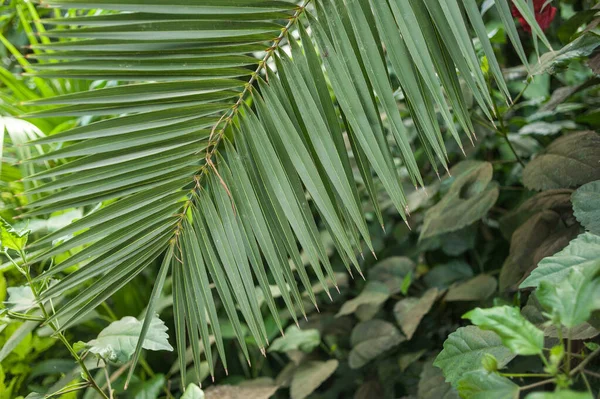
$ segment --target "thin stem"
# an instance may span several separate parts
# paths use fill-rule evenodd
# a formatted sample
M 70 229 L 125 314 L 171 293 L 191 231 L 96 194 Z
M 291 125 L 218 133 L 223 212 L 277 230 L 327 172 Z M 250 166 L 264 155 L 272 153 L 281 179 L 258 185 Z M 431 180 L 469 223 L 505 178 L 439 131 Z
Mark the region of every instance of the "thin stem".
M 570 376 L 572 376 L 578 372 L 582 371 L 589 362 L 593 359 L 600 354 L 600 348 L 594 351 L 587 356 L 581 363 L 570 372 Z
M 555 382 L 555 380 L 556 379 L 553 378 L 549 379 L 541 381 L 527 385 L 520 387 L 519 386 L 519 391 L 522 391 L 534 388 L 545 385 L 549 383 Z
M 87 378 L 92 387 L 105 399 L 109 399 L 109 398 L 98 385 L 82 359 L 78 355 L 62 332 L 59 331 L 53 323 L 47 323 L 54 332 L 58 338 L 64 345 L 78 364 Z M 25 252 L 21 249 L 19 252 L 23 262 L 23 271 L 29 284 L 35 299 L 45 319 L 48 320 L 50 317 L 45 307 L 39 298 L 39 294 L 32 280 L 29 270 L 29 266 Z
M 566 370 L 567 374 L 570 372 L 571 368 L 571 364 L 572 356 L 571 358 L 572 345 L 571 334 L 571 330 L 569 327 L 567 330 L 567 353 L 566 362 L 567 362 L 566 366 Z
M 499 128 L 495 129 L 505 140 L 513 154 L 514 154 L 515 158 L 521 165 L 521 166 L 525 167 L 524 163 L 516 151 L 513 145 L 509 140 L 506 127 L 504 123 L 504 114 L 501 115 L 498 109 L 498 107 L 495 101 L 492 101 L 494 111 L 498 118 Z M 517 99 L 521 98 L 522 92 L 517 97 L 513 102 L 513 106 Z M 507 111 L 511 109 L 512 105 L 510 106 Z
M 591 376 L 595 378 L 600 379 L 600 373 L 593 372 L 589 370 L 585 370 L 585 368 L 582 372 Z
M 107 387 L 109 394 L 109 398 L 112 399 L 113 399 L 113 392 L 111 384 L 110 376 L 108 370 L 108 365 L 105 365 L 104 370 Z
M 535 374 L 525 373 L 500 373 L 498 374 L 505 377 L 516 378 L 535 378 L 552 377 L 552 374 L 542 373 Z

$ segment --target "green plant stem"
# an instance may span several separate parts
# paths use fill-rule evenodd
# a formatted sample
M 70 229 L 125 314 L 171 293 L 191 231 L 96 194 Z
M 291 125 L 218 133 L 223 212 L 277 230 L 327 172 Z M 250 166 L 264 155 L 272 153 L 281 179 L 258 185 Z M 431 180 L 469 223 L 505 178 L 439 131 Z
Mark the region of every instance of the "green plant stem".
M 498 374 L 505 377 L 516 378 L 535 378 L 552 377 L 552 375 L 551 374 L 543 373 L 534 374 L 530 373 L 500 373 Z
M 508 137 L 507 131 L 506 127 L 504 123 L 504 118 L 505 112 L 504 114 L 500 114 L 498 107 L 495 101 L 492 101 L 494 112 L 497 116 L 500 127 L 495 129 L 497 133 L 501 135 L 505 140 L 515 157 L 516 161 L 520 163 L 522 167 L 526 167 L 524 163 L 516 151 L 516 150 L 510 141 Z M 521 96 L 524 91 L 524 88 L 520 94 L 513 100 L 513 104 L 507 109 L 507 113 L 512 107 Z M 488 81 L 488 86 L 490 86 L 490 92 L 492 87 Z M 527 88 L 528 82 L 526 86 Z
M 549 379 L 541 381 L 527 385 L 520 387 L 519 386 L 519 391 L 522 391 L 534 388 L 545 385 L 549 383 L 555 382 L 555 380 L 556 379 L 553 378 Z
M 593 372 L 589 370 L 582 370 L 582 372 L 591 376 L 595 378 L 600 379 L 600 373 Z
M 79 356 L 73 348 L 62 332 L 59 331 L 53 323 L 47 323 L 54 332 L 58 338 L 64 345 L 78 364 L 86 376 L 91 387 L 99 393 L 102 398 L 109 399 L 108 397 L 98 385 L 82 359 Z M 50 317 L 43 304 L 39 299 L 39 294 L 33 283 L 29 270 L 27 258 L 24 251 L 20 249 L 19 253 L 23 261 L 22 270 L 29 284 L 35 299 L 46 321 Z M 7 254 L 7 255 L 12 262 L 12 258 Z M 15 262 L 15 267 L 20 268 Z
M 572 359 L 571 355 L 572 347 L 572 341 L 570 337 L 571 333 L 570 327 L 568 330 L 567 328 L 567 345 L 566 368 L 567 374 L 569 374 L 571 369 L 571 363 Z
M 572 376 L 578 372 L 582 371 L 588 363 L 600 354 L 600 349 L 597 349 L 591 353 L 576 367 L 572 370 L 571 371 L 569 375 Z

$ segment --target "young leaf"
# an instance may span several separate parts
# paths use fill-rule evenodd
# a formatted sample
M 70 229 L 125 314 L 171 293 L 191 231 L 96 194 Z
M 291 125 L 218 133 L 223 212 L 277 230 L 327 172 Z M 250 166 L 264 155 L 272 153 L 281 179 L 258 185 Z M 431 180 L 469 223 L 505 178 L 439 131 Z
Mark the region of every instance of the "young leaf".
M 338 361 L 334 359 L 325 362 L 321 361 L 309 361 L 304 363 L 296 370 L 292 379 L 290 390 L 290 395 L 292 399 L 303 399 L 307 397 L 335 372 L 338 366 Z
M 351 368 L 356 369 L 361 367 L 379 355 L 398 345 L 406 339 L 397 329 L 394 325 L 382 320 L 374 319 L 359 324 L 352 330 L 351 339 L 352 349 L 348 361 Z
M 532 355 L 541 354 L 544 347 L 544 337 L 543 332 L 536 327 L 522 316 L 518 308 L 507 306 L 499 306 L 485 309 L 477 308 L 463 315 L 463 318 L 470 319 L 472 323 L 485 330 L 489 330 L 493 331 L 499 335 L 503 344 L 516 354 L 525 355 Z
M 432 288 L 425 292 L 421 298 L 406 298 L 398 301 L 394 307 L 394 315 L 403 332 L 405 333 L 408 340 L 412 338 L 423 317 L 428 313 L 438 296 L 438 289 Z

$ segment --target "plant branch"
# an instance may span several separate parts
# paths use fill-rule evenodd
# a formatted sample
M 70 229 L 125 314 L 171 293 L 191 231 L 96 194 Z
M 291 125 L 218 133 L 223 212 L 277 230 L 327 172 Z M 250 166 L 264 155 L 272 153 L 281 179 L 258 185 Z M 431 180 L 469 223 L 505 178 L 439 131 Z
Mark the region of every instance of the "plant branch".
M 572 370 L 571 371 L 569 375 L 572 376 L 578 372 L 582 371 L 588 363 L 600 354 L 600 349 L 597 349 L 591 353 L 576 367 Z
M 78 355 L 64 335 L 53 323 L 47 323 L 54 332 L 58 338 L 64 345 L 78 364 L 87 378 L 88 382 L 94 390 L 95 390 L 100 394 L 102 398 L 109 399 L 102 389 L 98 385 L 82 359 Z M 34 296 L 35 300 L 39 307 L 46 321 L 50 317 L 45 307 L 39 298 L 39 294 L 32 280 L 29 270 L 29 266 L 25 252 L 21 249 L 19 253 L 23 261 L 22 271 L 26 278 Z M 18 269 L 19 267 L 14 264 Z
M 548 384 L 553 382 L 556 380 L 553 378 L 551 378 L 527 385 L 519 387 L 519 391 L 522 391 L 534 388 Z

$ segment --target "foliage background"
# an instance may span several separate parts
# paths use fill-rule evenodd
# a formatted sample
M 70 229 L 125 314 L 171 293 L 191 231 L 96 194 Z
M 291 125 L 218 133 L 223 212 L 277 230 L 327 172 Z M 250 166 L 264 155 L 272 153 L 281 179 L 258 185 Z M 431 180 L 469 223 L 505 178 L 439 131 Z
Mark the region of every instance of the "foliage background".
M 426 191 L 409 189 L 410 231 L 394 209 L 383 188 L 378 196 L 383 210 L 385 231 L 380 227 L 373 212 L 368 215 L 377 259 L 367 254 L 360 264 L 366 278 L 350 278 L 332 244 L 328 247 L 340 291 L 330 299 L 315 286 L 320 312 L 311 312 L 297 330 L 289 315 L 282 314 L 287 328 L 283 339 L 263 302 L 262 309 L 271 343 L 265 357 L 248 333 L 251 367 L 246 363 L 237 346 L 232 326 L 223 318 L 222 327 L 226 341 L 229 370 L 218 369 L 213 383 L 205 363 L 196 371 L 188 358 L 190 381 L 198 370 L 206 397 L 381 398 L 413 397 L 426 398 L 458 397 L 440 369 L 432 365 L 450 334 L 470 323 L 460 317 L 472 308 L 508 305 L 520 306 L 528 320 L 544 329 L 547 341 L 558 338 L 545 323 L 530 291 L 517 288 L 542 259 L 555 254 L 586 229 L 598 235 L 599 170 L 599 94 L 598 16 L 592 0 L 551 1 L 559 11 L 546 33 L 555 50 L 579 39 L 577 50 L 537 61 L 533 38 L 520 28 L 520 36 L 531 62 L 542 71 L 529 81 L 494 8 L 485 13 L 486 27 L 516 104 L 505 104 L 500 93 L 493 91 L 500 118 L 497 128 L 491 125 L 471 101 L 478 141 L 462 156 L 454 143 L 447 142 L 452 174 L 438 179 L 421 151 L 415 156 L 427 183 Z M 89 117 L 18 118 L 31 110 L 24 102 L 54 95 L 94 89 L 112 84 L 106 81 L 50 80 L 20 76 L 29 69 L 27 44 L 41 40 L 34 33 L 38 17 L 51 17 L 57 11 L 34 7 L 31 3 L 14 0 L 2 6 L 2 59 L 0 105 L 2 130 L 0 182 L 2 189 L 0 216 L 38 237 L 57 229 L 84 215 L 80 208 L 19 222 L 20 207 L 35 199 L 35 195 L 22 195 L 30 182 L 20 180 L 35 171 L 31 165 L 17 163 L 48 149 L 20 145 L 28 141 L 91 122 Z M 66 350 L 45 328 L 4 315 L 0 327 L 0 398 L 53 393 L 52 387 L 81 382 L 79 371 Z M 88 357 L 99 384 L 104 386 L 107 372 L 118 397 L 178 397 L 181 392 L 176 351 L 145 351 L 129 390 L 122 390 L 128 361 L 107 365 Z M 89 342 L 111 323 L 128 316 L 142 317 L 158 272 L 157 263 L 104 303 L 90 316 L 66 332 L 69 342 Z M 544 365 L 537 359 L 510 355 L 494 353 L 509 374 L 544 373 Z M 583 356 L 598 340 L 598 310 L 573 338 L 573 352 Z M 24 278 L 5 257 L 1 257 L 0 300 L 9 300 L 10 288 L 24 285 Z M 169 340 L 174 347 L 171 283 L 168 279 L 157 311 L 168 327 Z M 586 217 L 573 212 L 574 191 L 585 183 L 584 205 Z M 600 389 L 598 361 L 590 363 L 589 389 L 597 395 Z M 397 93 L 398 106 L 413 138 L 416 134 L 401 93 Z M 60 394 L 61 398 L 96 397 L 90 389 Z M 578 377 L 571 388 L 585 392 L 586 382 Z M 524 380 L 514 377 L 519 386 L 544 379 Z M 481 53 L 482 70 L 489 73 Z M 485 10 L 490 1 L 479 4 Z

